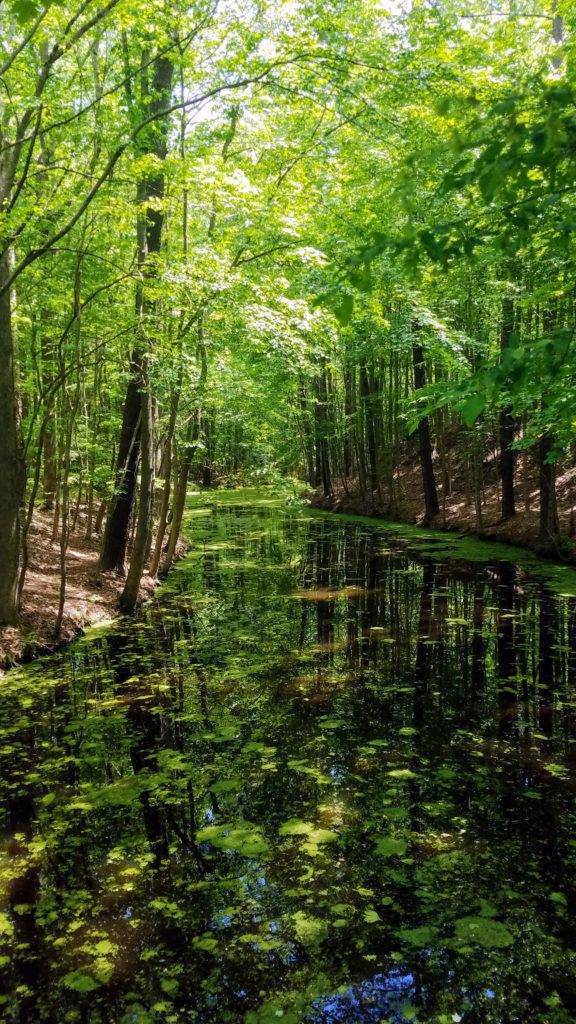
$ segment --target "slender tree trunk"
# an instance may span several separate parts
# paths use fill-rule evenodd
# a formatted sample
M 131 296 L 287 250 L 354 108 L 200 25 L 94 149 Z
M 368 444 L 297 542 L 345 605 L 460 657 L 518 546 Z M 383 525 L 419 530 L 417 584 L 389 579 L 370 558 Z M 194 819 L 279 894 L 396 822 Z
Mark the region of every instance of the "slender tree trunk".
M 54 503 L 55 495 L 58 483 L 57 472 L 56 447 L 53 424 L 51 424 L 46 433 L 44 448 L 43 496 L 43 508 L 50 512 L 54 507 Z
M 60 577 L 58 610 L 53 633 L 54 640 L 59 640 L 61 631 L 66 597 L 67 576 L 66 557 L 70 533 L 70 485 L 69 487 L 71 449 L 75 417 L 79 402 L 79 384 L 78 382 L 74 403 L 70 408 L 68 422 L 64 440 L 63 463 L 61 473 L 61 522 L 59 553 Z
M 417 430 L 425 506 L 425 520 L 429 521 L 439 513 L 439 505 L 433 465 L 432 449 L 429 420 L 427 415 L 420 420 Z M 412 347 L 414 378 L 414 385 L 417 392 L 426 386 L 426 374 L 423 348 L 418 339 L 418 334 L 421 329 L 420 324 L 415 321 L 413 325 L 413 343 Z
M 304 384 L 302 383 L 299 389 L 299 400 L 301 413 L 303 442 L 306 465 L 306 475 L 307 483 L 311 486 L 316 486 L 314 460 L 314 445 L 310 422 L 309 402 L 306 393 Z
M 557 553 L 560 542 L 560 535 L 557 511 L 556 486 L 556 465 L 550 458 L 553 450 L 554 442 L 553 435 L 547 430 L 541 435 L 538 446 L 539 500 L 539 540 L 542 547 L 547 550 Z M 544 335 L 553 337 L 554 330 L 559 324 L 559 310 L 558 303 L 552 298 L 543 311 L 543 327 Z M 543 413 L 545 411 L 546 401 L 544 398 L 541 404 Z
M 352 476 L 354 455 L 353 420 L 355 412 L 355 389 L 354 368 L 350 360 L 344 366 L 344 387 L 345 391 L 344 404 L 344 415 L 345 419 L 344 428 L 343 469 L 344 478 L 347 480 Z
M 213 481 L 213 448 L 215 424 L 213 415 L 207 413 L 202 416 L 201 423 L 201 434 L 204 446 L 204 453 L 202 469 L 202 486 L 206 488 L 211 488 Z
M 120 573 L 124 573 L 130 519 L 136 486 L 136 477 L 140 446 L 141 402 L 135 368 L 138 362 L 138 355 L 134 352 L 131 358 L 131 375 L 128 385 L 124 403 L 114 492 L 110 503 L 102 545 L 99 569 L 104 572 L 114 570 Z
M 54 409 L 53 415 L 49 417 L 46 426 L 43 449 L 43 479 L 42 483 L 43 497 L 42 507 L 49 512 L 53 510 L 58 481 L 56 433 L 56 418 Z M 42 361 L 42 385 L 45 390 L 49 388 L 53 380 L 54 345 L 44 329 L 41 338 L 40 346 Z M 42 319 L 48 321 L 49 315 L 45 310 Z M 47 326 L 43 323 L 43 329 Z
M 378 485 L 376 442 L 375 435 L 371 388 L 366 366 L 362 365 L 359 372 L 360 392 L 364 416 L 365 430 L 367 445 L 369 465 L 370 483 L 370 488 L 372 492 L 376 492 Z
M 514 488 L 515 472 L 515 453 L 512 447 L 515 434 L 515 426 L 511 406 L 506 406 L 501 410 L 499 420 L 500 460 L 501 490 L 501 516 L 503 520 L 513 517 L 516 513 Z M 505 297 L 502 302 L 501 339 L 501 351 L 503 352 L 509 347 L 514 327 L 514 304 L 512 299 Z
M 328 421 L 328 391 L 326 369 L 322 367 L 317 379 L 316 422 L 317 452 L 317 461 L 319 473 L 322 484 L 324 497 L 329 497 L 333 494 L 327 433 Z
M 168 542 L 165 556 L 161 570 L 161 575 L 166 575 L 173 561 L 179 537 L 186 502 L 189 473 L 199 434 L 200 409 L 189 424 L 185 445 L 180 464 L 177 483 L 174 492 L 172 511 L 172 517 Z
M 29 562 L 28 538 L 40 481 L 44 438 L 46 425 L 50 415 L 49 411 L 45 413 L 39 430 L 33 480 L 28 499 L 26 513 L 22 518 L 22 532 L 21 539 L 22 555 L 18 586 L 18 598 L 20 602 L 22 594 Z
M 9 290 L 0 295 L 0 625 L 16 623 L 18 616 L 19 607 L 18 592 L 18 582 L 21 547 L 21 515 L 25 492 L 25 469 L 16 378 L 11 302 L 11 296 Z M 6 253 L 0 260 L 0 288 L 10 275 L 10 258 Z
M 539 536 L 540 544 L 547 550 L 557 550 L 560 542 L 560 535 L 557 511 L 556 488 L 556 468 L 553 462 L 548 461 L 553 446 L 553 442 L 550 434 L 545 432 L 540 439 L 538 449 L 539 474 L 540 526 Z
M 123 591 L 120 598 L 120 610 L 126 613 L 132 613 L 137 605 L 140 585 L 148 553 L 153 511 L 154 483 L 154 412 L 148 373 L 147 360 L 143 360 L 143 371 L 141 387 L 141 457 L 139 503 L 135 537 L 130 562 L 130 566 Z
M 63 447 L 59 478 L 61 482 L 61 527 L 59 551 L 60 571 L 59 601 L 56 621 L 54 628 L 54 639 L 59 640 L 61 631 L 66 597 L 67 575 L 66 557 L 71 529 L 70 524 L 70 477 L 72 444 L 76 418 L 80 403 L 82 370 L 81 341 L 81 326 L 80 315 L 81 305 L 82 257 L 78 254 L 74 282 L 74 314 L 76 318 L 76 355 L 77 359 L 75 392 L 73 399 L 69 400 L 65 388 L 62 397 L 62 441 Z M 60 349 L 60 375 L 64 380 L 66 369 L 62 351 Z
M 180 387 L 177 391 L 174 396 L 173 394 L 163 460 L 163 490 L 155 545 L 150 564 L 150 576 L 156 576 L 159 567 L 168 518 L 171 488 L 174 434 L 180 395 Z
M 102 526 L 106 512 L 107 504 L 106 500 L 102 500 L 99 507 L 94 524 L 94 534 L 99 535 L 102 529 Z
M 148 392 L 148 369 L 140 337 L 134 349 L 131 360 L 131 372 L 124 405 L 114 494 L 111 501 L 100 558 L 100 571 L 124 571 L 129 526 L 136 488 L 136 475 L 143 431 L 151 429 L 153 422 L 153 407 Z M 137 191 L 137 208 L 138 260 L 141 276 L 136 295 L 136 311 L 140 321 L 139 330 L 147 334 L 147 325 L 143 322 L 152 318 L 155 302 L 146 297 L 146 279 L 156 276 L 156 267 L 149 257 L 160 254 L 164 216 L 162 202 L 164 194 L 164 176 L 162 171 L 157 171 L 139 183 Z M 167 106 L 172 94 L 173 65 L 167 58 L 159 57 L 153 63 L 152 82 L 143 81 L 142 86 L 151 114 Z M 151 133 L 142 140 L 142 146 L 161 161 L 166 157 L 169 122 L 165 117 L 151 129 Z M 145 467 L 142 459 L 143 479 L 149 484 L 149 467 Z M 144 493 L 144 507 L 148 501 L 148 494 Z M 144 410 L 149 420 L 144 425 Z M 153 446 L 153 440 L 150 436 L 146 441 Z M 147 457 L 153 458 L 153 448 Z

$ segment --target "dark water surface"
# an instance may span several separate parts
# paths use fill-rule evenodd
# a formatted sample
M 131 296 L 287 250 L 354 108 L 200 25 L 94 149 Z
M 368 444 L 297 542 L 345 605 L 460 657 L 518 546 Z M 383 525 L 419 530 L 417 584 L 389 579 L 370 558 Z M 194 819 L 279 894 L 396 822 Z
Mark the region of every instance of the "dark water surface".
M 192 550 L 139 622 L 120 622 L 0 681 L 0 1020 L 10 1022 L 313 1024 L 532 1022 L 559 1024 L 576 1020 L 575 903 L 576 599 L 560 595 L 529 567 L 516 568 L 488 546 L 448 558 L 442 542 L 417 543 L 414 535 L 255 502 L 238 506 L 217 497 L 191 510 Z

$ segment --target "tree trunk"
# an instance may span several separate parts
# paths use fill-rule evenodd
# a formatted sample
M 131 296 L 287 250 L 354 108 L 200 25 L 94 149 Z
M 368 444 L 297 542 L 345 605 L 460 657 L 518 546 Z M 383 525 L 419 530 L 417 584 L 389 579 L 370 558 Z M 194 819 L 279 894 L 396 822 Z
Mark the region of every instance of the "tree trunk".
M 366 367 L 364 364 L 360 369 L 359 377 L 360 389 L 360 394 L 362 402 L 369 462 L 370 482 L 370 488 L 373 493 L 378 489 L 377 458 L 371 387 Z
M 344 426 L 343 469 L 343 475 L 346 480 L 351 477 L 353 469 L 354 450 L 353 427 L 353 418 L 355 414 L 355 387 L 354 368 L 352 362 L 348 361 L 344 369 L 344 387 L 345 391 L 344 402 L 344 415 L 345 419 Z
M 163 490 L 155 545 L 149 568 L 150 576 L 156 576 L 160 562 L 162 549 L 169 514 L 172 473 L 173 451 L 174 435 L 180 395 L 180 385 L 172 398 L 169 422 L 163 457 Z
M 131 372 L 124 405 L 114 494 L 111 501 L 100 558 L 100 570 L 123 572 L 128 540 L 128 532 L 136 486 L 136 475 L 143 430 L 153 426 L 153 407 L 148 395 L 148 372 L 143 349 L 143 339 L 139 338 L 131 358 Z M 136 312 L 140 321 L 139 330 L 148 334 L 148 322 L 153 316 L 155 301 L 146 297 L 146 278 L 152 278 L 157 274 L 154 262 L 149 260 L 160 252 L 164 219 L 162 200 L 164 195 L 164 173 L 160 170 L 139 182 L 137 192 L 137 225 L 138 263 L 141 276 L 136 295 Z M 165 57 L 157 57 L 153 63 L 153 74 L 149 89 L 147 79 L 142 80 L 142 88 L 148 101 L 151 114 L 168 106 L 172 91 L 173 64 Z M 169 121 L 163 117 L 142 140 L 142 154 L 151 153 L 161 161 L 166 158 Z M 142 480 L 147 482 L 150 467 L 146 467 L 142 458 Z M 148 500 L 147 485 L 142 484 L 145 507 Z M 150 420 L 146 425 L 143 421 L 143 409 Z
M 201 424 L 201 431 L 204 447 L 204 456 L 202 470 L 202 487 L 207 488 L 212 487 L 213 481 L 213 449 L 215 425 L 213 414 L 203 414 Z
M 515 468 L 515 453 L 512 447 L 515 431 L 514 420 L 511 407 L 507 406 L 500 411 L 499 426 L 501 491 L 501 516 L 503 520 L 513 517 L 516 513 L 514 488 Z M 509 346 L 514 327 L 514 306 L 512 298 L 504 298 L 502 302 L 501 341 L 501 353 Z
M 304 453 L 306 462 L 306 477 L 307 483 L 311 486 L 317 486 L 317 482 L 315 478 L 314 455 L 314 442 L 311 429 L 310 418 L 309 403 L 304 382 L 302 381 L 299 386 L 298 392 L 302 426 L 302 433 Z
M 325 367 L 323 367 L 317 378 L 316 421 L 317 451 L 317 462 L 324 496 L 329 497 L 333 494 L 327 433 L 328 417 L 328 387 Z
M 18 616 L 18 585 L 21 539 L 21 513 L 25 492 L 25 469 L 16 378 L 10 291 L 0 294 L 0 625 L 16 623 Z M 5 254 L 0 260 L 0 289 L 10 274 L 10 258 Z
M 141 460 L 139 501 L 136 531 L 127 579 L 119 602 L 121 611 L 132 614 L 137 604 L 140 585 L 149 549 L 149 543 L 152 521 L 154 489 L 154 412 L 149 383 L 147 362 L 143 360 L 143 374 L 141 388 Z
M 177 483 L 174 492 L 171 525 L 165 558 L 162 565 L 160 574 L 165 575 L 168 571 L 174 558 L 181 527 L 186 500 L 188 480 L 193 456 L 196 449 L 196 444 L 199 434 L 200 409 L 190 422 L 185 445 L 180 464 Z
M 425 506 L 425 520 L 429 521 L 439 513 L 439 505 L 433 465 L 429 420 L 426 415 L 420 420 L 417 430 Z M 426 386 L 426 374 L 423 348 L 417 339 L 421 324 L 414 322 L 412 327 L 414 339 L 412 349 L 413 357 L 414 385 L 417 392 Z
M 124 404 L 114 493 L 111 499 L 102 545 L 99 568 L 103 572 L 113 570 L 123 574 L 128 540 L 128 532 L 136 485 L 136 477 L 140 446 L 141 403 L 137 379 L 134 375 L 134 368 L 139 360 L 135 352 L 131 358 L 132 374 L 128 384 Z
M 556 468 L 554 463 L 547 460 L 552 450 L 553 442 L 550 433 L 544 433 L 540 439 L 538 449 L 539 476 L 540 516 L 539 542 L 547 550 L 557 551 L 560 541 L 560 536 L 557 512 L 556 489 Z
M 43 454 L 43 479 L 42 483 L 43 497 L 42 507 L 48 511 L 53 511 L 58 482 L 57 450 L 56 437 L 56 410 L 54 405 L 52 415 L 48 418 L 44 435 Z M 40 345 L 42 361 L 42 388 L 47 392 L 53 382 L 54 376 L 54 345 L 53 341 L 46 332 L 46 325 L 49 321 L 49 312 L 45 309 L 42 314 L 43 330 Z
M 50 424 L 46 432 L 44 446 L 43 496 L 43 508 L 48 511 L 53 510 L 55 495 L 58 484 L 56 456 L 56 447 L 53 424 Z

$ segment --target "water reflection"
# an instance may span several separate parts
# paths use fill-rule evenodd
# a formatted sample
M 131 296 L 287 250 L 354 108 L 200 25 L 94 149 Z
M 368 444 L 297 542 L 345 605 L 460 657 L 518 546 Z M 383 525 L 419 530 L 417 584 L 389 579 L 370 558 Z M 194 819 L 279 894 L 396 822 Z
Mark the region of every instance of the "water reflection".
M 574 600 L 559 598 L 526 572 L 502 561 L 445 561 L 372 527 L 274 509 L 223 507 L 192 519 L 192 550 L 141 622 L 127 623 L 3 679 L 1 740 L 0 1019 L 10 1021 L 148 1022 L 361 1022 L 407 1020 L 565 1024 L 576 1012 L 573 911 L 576 850 L 574 807 Z

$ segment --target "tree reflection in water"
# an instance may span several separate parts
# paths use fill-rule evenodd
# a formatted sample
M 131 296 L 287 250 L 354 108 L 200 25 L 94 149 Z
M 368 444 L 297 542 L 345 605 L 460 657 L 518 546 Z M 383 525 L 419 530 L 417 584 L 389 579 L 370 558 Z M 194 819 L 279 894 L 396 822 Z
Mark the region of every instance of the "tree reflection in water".
M 47 660 L 9 674 L 2 684 L 2 884 L 0 890 L 0 1019 L 12 1021 L 148 1022 L 297 1022 L 448 1021 L 565 1024 L 576 1012 L 574 901 L 574 600 L 559 597 L 527 568 L 511 566 L 487 545 L 485 561 L 443 557 L 442 550 L 364 523 L 276 508 L 223 504 L 191 519 L 192 550 L 139 620 L 97 632 Z

